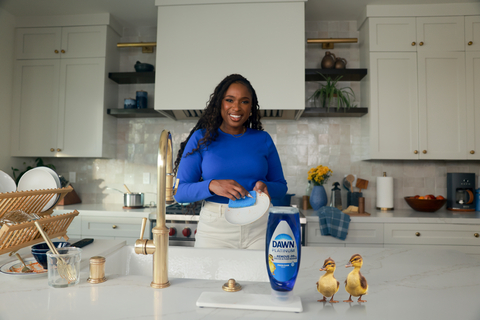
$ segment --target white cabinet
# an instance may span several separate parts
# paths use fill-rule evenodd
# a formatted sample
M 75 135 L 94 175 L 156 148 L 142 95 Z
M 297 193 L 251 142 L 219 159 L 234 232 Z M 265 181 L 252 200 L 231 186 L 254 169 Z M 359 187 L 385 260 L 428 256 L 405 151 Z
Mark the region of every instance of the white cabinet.
M 95 212 L 95 215 L 85 214 L 80 214 L 73 220 L 67 231 L 67 236 L 70 238 L 83 238 L 106 239 L 112 239 L 125 240 L 128 245 L 133 245 L 140 235 L 142 221 L 142 217 L 136 217 L 128 216 L 124 217 L 114 216 L 110 213 L 106 213 L 102 216 L 102 212 Z M 150 220 L 147 220 L 144 239 L 147 239 L 151 232 L 151 225 Z M 148 219 L 148 214 L 145 215 Z
M 86 237 L 108 239 L 118 239 L 127 241 L 127 245 L 133 245 L 140 235 L 141 225 L 142 220 L 138 218 L 110 217 L 104 217 L 82 216 L 82 237 Z M 147 225 L 144 234 L 148 236 L 150 233 L 150 221 L 147 219 Z
M 468 159 L 475 160 L 480 159 L 480 51 L 474 52 L 466 52 L 466 89 L 467 111 L 467 143 Z
M 466 93 L 465 52 L 445 52 L 439 51 L 429 52 L 418 52 L 417 56 L 418 60 L 419 108 L 419 155 L 419 159 L 466 159 L 467 155 L 466 144 L 467 140 L 466 125 L 467 121 L 466 108 Z
M 361 44 L 360 49 L 362 67 L 367 67 L 370 71 L 365 80 L 361 81 L 362 95 L 362 105 L 369 106 L 369 114 L 363 118 L 364 132 L 369 142 L 368 151 L 364 157 L 370 159 L 471 159 L 470 152 L 474 147 L 467 148 L 467 97 L 473 98 L 474 91 L 466 89 L 467 81 L 465 54 L 465 17 L 461 16 L 455 17 L 427 17 L 371 18 L 367 19 L 360 30 Z M 472 76 L 477 77 L 477 68 Z
M 319 223 L 309 222 L 307 225 L 307 246 L 329 246 L 327 247 L 335 246 L 363 246 L 370 247 L 378 246 L 382 247 L 384 234 L 383 229 L 383 223 L 350 223 L 347 237 L 345 241 L 329 236 L 322 236 L 321 233 Z
M 385 234 L 384 239 L 385 244 L 406 244 L 429 245 L 460 245 L 465 246 L 469 245 L 478 246 L 480 245 L 480 239 L 479 235 L 480 231 L 480 225 L 466 225 L 444 224 L 385 224 L 384 229 Z
M 115 152 L 115 142 L 116 120 L 106 114 L 107 103 L 116 103 L 118 87 L 108 79 L 108 70 L 114 69 L 119 62 L 118 53 L 113 46 L 119 39 L 118 35 L 107 26 L 96 26 L 94 27 L 39 28 L 38 32 L 31 28 L 17 30 L 17 59 L 15 63 L 13 100 L 15 107 L 12 112 L 12 141 L 11 152 L 13 156 L 78 157 L 113 157 Z M 50 52 L 60 42 L 65 53 L 54 54 Z M 43 41 L 48 50 L 44 50 Z
M 107 26 L 87 26 L 85 27 L 27 28 L 17 28 L 16 33 L 15 54 L 17 59 L 47 59 L 70 58 L 78 58 L 105 57 L 106 53 Z
M 467 45 L 466 49 L 467 53 L 469 51 L 480 51 L 480 16 L 466 16 L 465 19 L 465 41 Z
M 463 16 L 454 16 L 452 17 L 426 17 L 416 18 L 416 32 L 417 34 L 416 41 L 418 45 L 417 51 L 421 52 L 428 51 L 465 51 L 465 37 L 464 35 L 465 29 Z

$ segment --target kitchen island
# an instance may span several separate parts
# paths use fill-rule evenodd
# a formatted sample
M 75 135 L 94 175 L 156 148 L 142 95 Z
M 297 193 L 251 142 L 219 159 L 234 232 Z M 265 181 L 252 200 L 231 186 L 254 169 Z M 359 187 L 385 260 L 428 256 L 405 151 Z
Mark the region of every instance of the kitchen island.
M 454 319 L 459 318 L 471 320 L 480 318 L 480 305 L 478 301 L 478 289 L 480 285 L 480 261 L 459 251 L 439 248 L 398 248 L 302 247 L 301 268 L 294 291 L 302 299 L 303 313 L 294 313 L 208 308 L 196 308 L 196 302 L 202 292 L 223 292 L 221 288 L 229 276 L 222 278 L 212 274 L 203 279 L 170 278 L 171 287 L 163 289 L 153 289 L 149 286 L 152 277 L 144 275 L 127 275 L 120 273 L 106 273 L 107 281 L 100 284 L 87 284 L 88 266 L 82 270 L 80 283 L 74 287 L 57 289 L 48 286 L 46 276 L 27 279 L 15 279 L 0 273 L 0 316 L 2 320 L 35 318 L 46 319 L 245 319 L 313 319 L 321 318 L 336 319 Z M 365 262 L 361 270 L 369 284 L 369 294 L 363 297 L 367 303 L 346 303 L 342 301 L 348 298 L 343 285 L 347 275 L 352 269 L 343 267 L 354 253 L 362 254 Z M 340 289 L 334 298 L 342 302 L 335 304 L 316 302 L 323 297 L 316 291 L 315 284 L 322 273 L 318 270 L 329 256 L 338 264 L 335 276 L 340 283 Z M 224 250 L 177 247 L 169 247 L 169 257 L 185 255 L 186 265 L 200 268 L 202 261 L 199 256 L 214 258 L 224 256 Z M 111 240 L 96 240 L 93 244 L 86 247 L 83 253 L 84 267 L 89 256 L 100 254 L 105 256 L 108 270 L 110 252 L 116 252 L 125 242 Z M 240 295 L 252 293 L 270 294 L 270 286 L 267 281 L 241 281 L 243 291 L 225 294 Z M 237 250 L 237 254 L 246 254 L 258 264 L 263 265 L 263 251 L 251 251 Z M 15 259 L 2 254 L 0 261 L 1 265 Z M 195 249 L 194 261 L 188 261 L 190 251 Z M 176 266 L 170 261 L 170 274 Z M 247 262 L 243 267 L 252 268 Z

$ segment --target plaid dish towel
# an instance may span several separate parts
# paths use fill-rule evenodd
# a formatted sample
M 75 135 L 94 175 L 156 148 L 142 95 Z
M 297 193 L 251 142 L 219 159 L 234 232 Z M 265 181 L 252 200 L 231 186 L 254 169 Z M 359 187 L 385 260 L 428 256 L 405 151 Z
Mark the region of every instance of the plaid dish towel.
M 330 235 L 341 240 L 345 240 L 347 236 L 349 224 L 351 220 L 350 216 L 342 212 L 338 209 L 334 207 L 328 207 L 326 206 L 321 208 L 315 212 L 319 217 L 321 235 Z

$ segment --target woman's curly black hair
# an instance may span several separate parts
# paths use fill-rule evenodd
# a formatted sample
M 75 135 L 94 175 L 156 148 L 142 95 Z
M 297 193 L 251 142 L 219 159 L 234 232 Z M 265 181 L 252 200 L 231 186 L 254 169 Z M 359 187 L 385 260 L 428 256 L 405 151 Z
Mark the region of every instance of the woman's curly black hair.
M 186 145 L 193 133 L 200 129 L 205 129 L 205 136 L 199 140 L 196 148 L 189 152 L 186 156 L 192 154 L 202 148 L 206 147 L 218 137 L 218 130 L 223 121 L 221 114 L 221 109 L 222 101 L 230 85 L 234 83 L 240 83 L 246 86 L 252 97 L 252 105 L 251 114 L 244 124 L 245 127 L 263 131 L 260 112 L 256 92 L 248 80 L 244 77 L 238 74 L 231 74 L 222 80 L 217 86 L 212 94 L 202 115 L 196 124 L 190 132 L 186 140 L 181 143 L 174 166 L 174 173 L 176 174 Z

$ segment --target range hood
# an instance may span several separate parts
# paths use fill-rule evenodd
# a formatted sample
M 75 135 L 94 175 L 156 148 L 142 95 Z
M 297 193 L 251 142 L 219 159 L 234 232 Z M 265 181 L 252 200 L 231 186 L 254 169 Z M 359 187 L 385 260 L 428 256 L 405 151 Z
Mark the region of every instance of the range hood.
M 305 108 L 305 49 L 304 14 L 305 0 L 296 0 L 277 2 L 271 0 L 255 1 L 213 0 L 156 0 L 158 11 L 155 94 L 155 109 L 162 114 L 178 120 L 199 119 L 211 94 L 219 82 L 229 74 L 238 73 L 247 78 L 256 90 L 263 119 L 298 119 Z

